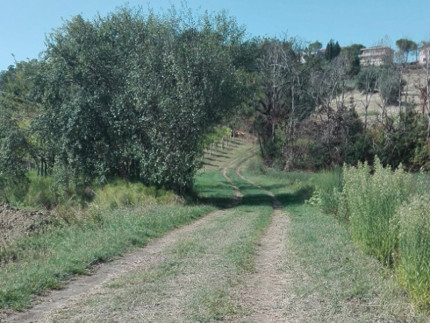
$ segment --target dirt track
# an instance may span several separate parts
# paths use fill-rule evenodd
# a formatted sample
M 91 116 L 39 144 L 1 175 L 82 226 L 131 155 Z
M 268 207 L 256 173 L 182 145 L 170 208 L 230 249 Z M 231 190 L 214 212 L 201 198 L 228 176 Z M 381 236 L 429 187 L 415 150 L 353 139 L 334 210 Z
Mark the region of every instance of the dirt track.
M 21 313 L 16 313 L 5 320 L 8 322 L 31 322 L 48 321 L 52 311 L 69 306 L 79 299 L 96 292 L 99 288 L 126 273 L 134 270 L 137 268 L 142 269 L 153 266 L 162 259 L 162 250 L 176 242 L 183 235 L 194 230 L 196 228 L 202 226 L 212 218 L 217 216 L 219 211 L 210 214 L 205 217 L 198 220 L 191 224 L 175 230 L 167 234 L 162 238 L 154 241 L 143 248 L 127 255 L 110 263 L 100 265 L 95 269 L 94 274 L 87 276 L 79 276 L 66 285 L 64 289 L 50 292 L 48 296 L 40 298 L 34 306 L 28 311 Z
M 62 320 L 61 312 L 75 308 L 83 298 L 89 300 L 96 295 L 106 293 L 106 287 L 125 275 L 137 270 L 144 271 L 161 265 L 166 259 L 166 253 L 188 235 L 194 235 L 196 230 L 200 230 L 227 212 L 233 212 L 243 196 L 239 189 L 227 175 L 229 167 L 225 167 L 221 172 L 234 190 L 236 198 L 232 202 L 230 211 L 215 211 L 191 224 L 175 230 L 142 248 L 110 263 L 100 265 L 91 276 L 81 276 L 74 279 L 61 290 L 51 292 L 47 296 L 39 298 L 32 308 L 22 313 L 14 313 L 5 319 L 9 322 L 41 322 Z M 251 316 L 231 317 L 231 320 L 240 320 L 245 318 L 259 322 L 264 321 L 282 321 L 282 304 L 285 294 L 285 288 L 280 265 L 284 256 L 284 247 L 285 230 L 288 223 L 288 217 L 280 211 L 279 204 L 272 195 L 274 202 L 273 220 L 261 242 L 255 262 L 256 272 L 244 278 L 247 287 L 246 291 L 239 286 L 234 289 L 238 297 L 235 301 L 243 308 L 253 308 Z M 163 316 L 163 320 L 174 321 L 174 312 L 182 312 L 181 308 L 177 308 L 179 300 L 175 298 L 182 293 L 180 289 L 190 277 L 186 275 L 181 275 L 174 284 L 178 290 L 172 289 L 164 293 L 165 305 L 145 307 L 145 320 L 151 318 L 156 321 Z M 221 280 L 226 278 L 213 273 L 207 273 L 207 279 L 212 280 L 216 277 Z M 156 311 L 164 311 L 171 313 L 161 315 Z M 202 275 L 206 275 L 204 269 L 199 269 Z M 122 321 L 121 317 L 112 318 L 110 319 Z M 245 180 L 240 174 L 238 167 L 235 172 Z M 206 259 L 215 263 L 218 259 Z M 72 319 L 84 319 L 78 315 Z

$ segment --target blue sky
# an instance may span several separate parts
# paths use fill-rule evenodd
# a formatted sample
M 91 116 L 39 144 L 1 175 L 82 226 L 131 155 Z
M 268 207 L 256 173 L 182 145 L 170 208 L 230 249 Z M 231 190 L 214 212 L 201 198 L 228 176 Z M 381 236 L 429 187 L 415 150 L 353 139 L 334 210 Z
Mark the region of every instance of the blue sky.
M 264 0 L 187 0 L 188 7 L 202 12 L 206 10 L 210 12 L 226 9 L 229 15 L 235 17 L 238 23 L 245 26 L 248 33 L 253 36 L 281 36 L 298 37 L 304 41 L 312 42 L 318 40 L 325 45 L 330 39 L 338 40 L 342 47 L 358 42 L 368 47 L 375 45 L 382 39 L 389 39 L 394 48 L 396 39 L 407 37 L 417 42 L 430 39 L 430 26 L 428 16 L 430 12 L 430 0 L 358 0 Z M 78 14 L 82 14 L 86 18 L 92 18 L 98 13 L 104 15 L 127 3 L 132 7 L 141 6 L 145 9 L 150 7 L 157 11 L 169 8 L 173 4 L 180 7 L 182 0 L 131 0 L 127 1 L 111 0 L 0 0 L 0 71 L 14 63 L 13 53 L 17 61 L 36 58 L 45 47 L 45 38 L 52 30 L 61 26 L 65 21 Z

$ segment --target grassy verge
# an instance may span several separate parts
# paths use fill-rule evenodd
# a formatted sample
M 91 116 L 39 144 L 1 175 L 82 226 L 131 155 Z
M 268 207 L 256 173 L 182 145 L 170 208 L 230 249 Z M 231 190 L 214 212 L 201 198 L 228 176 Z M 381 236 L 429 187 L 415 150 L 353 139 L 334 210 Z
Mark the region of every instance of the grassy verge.
M 315 312 L 313 316 L 325 321 L 350 322 L 357 321 L 406 321 L 423 322 L 427 320 L 424 315 L 414 313 L 410 300 L 402 289 L 398 287 L 391 272 L 374 259 L 369 257 L 356 248 L 351 242 L 351 237 L 346 227 L 342 225 L 333 217 L 324 215 L 313 207 L 305 205 L 296 205 L 287 208 L 291 215 L 291 228 L 290 232 L 291 242 L 294 250 L 293 259 L 299 262 L 307 275 L 307 279 L 299 280 L 301 282 L 296 285 L 296 292 L 304 297 L 311 295 L 324 303 L 324 307 Z
M 403 205 L 399 211 L 399 261 L 397 269 L 398 276 L 401 284 L 405 286 L 419 308 L 430 313 L 430 215 L 430 195 L 428 194 L 414 196 L 408 204 Z
M 42 294 L 48 289 L 61 288 L 62 284 L 72 275 L 87 273 L 95 263 L 108 261 L 125 252 L 133 246 L 142 246 L 151 238 L 157 237 L 174 228 L 189 222 L 210 211 L 213 208 L 206 206 L 173 206 L 156 206 L 152 208 L 122 209 L 106 212 L 102 212 L 91 218 L 87 218 L 73 224 L 66 224 L 50 228 L 47 232 L 42 232 L 15 242 L 6 253 L 12 261 L 3 262 L 0 267 L 0 308 L 22 309 L 28 305 L 34 294 Z
M 325 192 L 331 192 L 331 196 L 320 189 L 314 195 L 312 200 L 326 212 L 334 214 L 345 221 L 355 243 L 366 253 L 373 256 L 392 269 L 401 285 L 406 287 L 407 291 L 417 307 L 424 312 L 430 313 L 430 251 L 430 227 L 428 202 L 430 202 L 428 174 L 408 174 L 400 168 L 394 171 L 389 167 L 383 167 L 376 157 L 372 170 L 367 164 L 359 164 L 355 167 L 344 166 L 341 179 L 341 185 L 339 185 L 338 174 L 328 172 L 325 181 Z M 330 208 L 324 207 L 326 205 L 334 205 Z

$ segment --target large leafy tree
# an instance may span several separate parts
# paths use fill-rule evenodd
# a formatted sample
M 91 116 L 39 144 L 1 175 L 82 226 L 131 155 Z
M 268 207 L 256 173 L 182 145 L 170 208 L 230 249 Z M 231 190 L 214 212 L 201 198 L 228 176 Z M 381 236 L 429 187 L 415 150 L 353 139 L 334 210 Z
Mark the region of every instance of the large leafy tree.
M 146 183 L 182 191 L 191 186 L 201 152 L 203 135 L 232 112 L 241 100 L 241 84 L 234 62 L 234 48 L 241 43 L 241 31 L 232 20 L 222 14 L 212 17 L 204 16 L 196 22 L 180 15 L 158 16 L 152 13 L 145 15 L 138 11 L 123 8 L 108 16 L 89 21 L 78 15 L 50 36 L 41 80 L 41 98 L 46 111 L 40 121 L 47 137 L 54 138 L 57 166 L 62 173 L 85 182 L 94 180 L 103 181 L 114 175 L 138 179 Z
M 318 41 L 312 42 L 314 43 L 309 44 L 308 49 L 309 54 L 314 55 L 320 50 L 322 49 L 322 43 Z
M 342 48 L 342 52 L 343 54 L 348 56 L 350 63 L 350 65 L 348 69 L 348 74 L 349 76 L 353 76 L 357 75 L 360 71 L 360 63 L 359 56 L 361 52 L 361 49 L 365 48 L 365 46 L 361 44 L 352 44 L 352 45 Z
M 399 50 L 400 55 L 403 57 L 403 62 L 408 62 L 409 57 L 409 53 L 412 52 L 416 51 L 418 47 L 417 43 L 409 39 L 405 38 L 401 38 L 396 41 L 396 44 Z

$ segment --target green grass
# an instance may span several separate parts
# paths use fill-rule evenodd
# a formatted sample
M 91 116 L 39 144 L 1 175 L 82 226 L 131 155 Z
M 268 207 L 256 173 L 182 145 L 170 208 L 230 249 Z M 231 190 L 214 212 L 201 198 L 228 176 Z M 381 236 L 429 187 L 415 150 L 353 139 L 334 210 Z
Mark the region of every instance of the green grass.
M 406 173 L 400 168 L 393 172 L 390 167 L 383 167 L 376 157 L 374 165 L 374 172 L 371 176 L 370 167 L 366 164 L 359 163 L 357 167 L 349 167 L 345 166 L 343 170 L 343 181 L 342 202 L 350 223 L 351 232 L 354 240 L 366 253 L 374 256 L 385 264 L 392 265 L 395 260 L 394 256 L 398 243 L 398 228 L 396 214 L 401 204 L 409 199 L 411 192 L 411 180 L 410 175 Z
M 28 305 L 34 294 L 42 294 L 48 289 L 60 288 L 71 275 L 87 273 L 95 263 L 108 261 L 127 251 L 133 246 L 142 246 L 151 238 L 157 237 L 174 228 L 189 222 L 209 212 L 213 208 L 209 206 L 175 206 L 157 206 L 152 208 L 120 209 L 104 213 L 100 213 L 92 218 L 87 218 L 70 225 L 66 224 L 50 228 L 49 230 L 15 242 L 3 255 L 3 259 L 14 259 L 14 261 L 3 262 L 0 267 L 0 308 L 22 309 Z
M 78 193 L 76 187 L 72 184 L 66 192 L 55 177 L 51 176 L 38 176 L 35 171 L 29 171 L 25 180 L 22 181 L 21 185 L 9 187 L 7 186 L 3 188 L 3 192 L 0 197 L 1 201 L 14 207 L 27 208 L 52 208 L 61 204 L 69 204 L 79 205 L 82 201 L 84 196 L 83 192 Z
M 230 170 L 228 173 L 229 178 L 231 178 L 233 182 L 240 190 L 243 195 L 244 195 L 238 208 L 242 212 L 250 216 L 254 212 L 258 212 L 264 216 L 257 217 L 253 224 L 255 232 L 253 236 L 249 237 L 243 237 L 235 244 L 230 248 L 229 253 L 232 261 L 243 271 L 254 271 L 254 263 L 255 247 L 258 243 L 265 229 L 269 224 L 272 211 L 272 198 L 260 189 L 243 180 L 236 174 L 234 170 Z
M 429 205 L 430 199 L 428 193 L 428 174 L 407 174 L 400 168 L 394 171 L 387 167 L 383 167 L 377 158 L 371 175 L 369 166 L 360 164 L 356 167 L 343 167 L 343 190 L 339 197 L 339 204 L 349 221 L 349 227 L 354 241 L 367 253 L 374 256 L 383 263 L 392 267 L 397 274 L 401 285 L 405 287 L 419 309 L 430 314 L 430 251 L 430 236 Z
M 430 313 L 430 215 L 430 195 L 428 193 L 424 195 L 418 195 L 413 198 L 411 202 L 402 206 L 399 212 L 399 262 L 396 270 L 400 281 L 407 289 L 409 293 L 419 308 Z
M 157 188 L 152 186 L 150 187 L 144 185 L 138 182 L 129 182 L 118 179 L 95 190 L 93 199 L 89 204 L 89 208 L 99 210 L 103 209 L 112 210 L 123 207 L 145 207 L 156 204 L 173 204 L 180 202 L 180 198 L 172 192 Z
M 307 205 L 296 205 L 285 208 L 291 213 L 291 228 L 290 232 L 292 247 L 294 251 L 293 261 L 297 261 L 306 274 L 306 278 L 296 285 L 296 292 L 303 297 L 311 295 L 324 302 L 325 308 L 313 314 L 321 321 L 354 322 L 385 321 L 403 321 L 426 322 L 425 316 L 411 312 L 411 302 L 402 289 L 397 286 L 396 281 L 389 269 L 385 268 L 377 261 L 361 252 L 351 241 L 351 237 L 347 228 L 331 216 L 324 215 L 314 207 Z
M 203 203 L 212 205 L 223 208 L 227 207 L 231 202 L 234 195 L 233 190 L 231 186 L 223 176 L 219 170 L 210 170 L 199 174 L 195 177 L 194 190 L 198 196 L 198 199 Z
M 264 172 L 254 172 L 252 168 L 250 170 L 247 166 L 242 172 L 245 177 L 260 185 L 265 189 L 275 194 L 277 198 L 283 205 L 294 204 L 302 204 L 311 197 L 315 188 L 315 174 L 297 171 L 298 172 L 283 172 L 272 169 L 265 169 Z M 256 157 L 253 159 L 257 159 L 260 157 Z M 251 164 L 252 166 L 252 159 Z
M 22 205 L 29 207 L 50 207 L 58 204 L 61 197 L 58 190 L 55 187 L 55 181 L 53 177 L 47 177 L 37 176 L 35 172 L 29 172 L 29 181 L 30 179 L 28 190 L 22 203 Z

